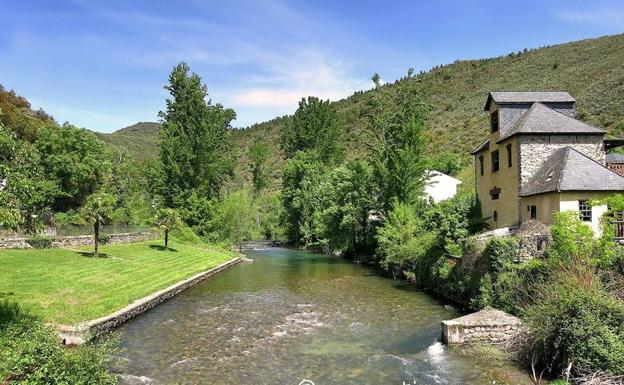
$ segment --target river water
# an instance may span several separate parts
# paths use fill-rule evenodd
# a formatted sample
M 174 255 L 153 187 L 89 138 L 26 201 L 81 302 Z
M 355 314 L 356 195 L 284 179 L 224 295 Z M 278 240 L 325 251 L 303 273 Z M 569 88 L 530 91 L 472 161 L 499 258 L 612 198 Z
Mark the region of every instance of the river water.
M 491 363 L 487 360 L 451 352 L 440 343 L 440 321 L 461 315 L 455 308 L 415 289 L 405 282 L 382 277 L 374 271 L 341 258 L 293 250 L 272 248 L 247 252 L 254 263 L 237 266 L 183 293 L 121 327 L 123 354 L 128 360 L 127 374 L 151 377 L 155 384 L 192 384 L 239 385 L 243 384 L 296 385 L 306 379 L 317 385 L 488 384 L 532 384 L 526 374 L 510 365 Z

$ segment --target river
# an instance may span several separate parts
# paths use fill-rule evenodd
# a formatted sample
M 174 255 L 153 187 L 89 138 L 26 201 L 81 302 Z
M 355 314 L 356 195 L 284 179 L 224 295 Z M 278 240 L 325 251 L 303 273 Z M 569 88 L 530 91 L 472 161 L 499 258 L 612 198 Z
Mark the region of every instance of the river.
M 381 276 L 375 271 L 341 258 L 294 250 L 271 248 L 264 250 L 254 250 L 246 253 L 255 263 L 237 266 L 212 279 L 192 288 L 121 327 L 123 354 L 128 360 L 127 373 L 153 378 L 154 384 L 277 385 L 297 385 L 306 378 L 316 385 L 489 384 L 532 384 L 527 375 L 509 364 L 500 364 L 450 351 L 440 343 L 440 321 L 461 315 L 455 308 L 400 281 Z

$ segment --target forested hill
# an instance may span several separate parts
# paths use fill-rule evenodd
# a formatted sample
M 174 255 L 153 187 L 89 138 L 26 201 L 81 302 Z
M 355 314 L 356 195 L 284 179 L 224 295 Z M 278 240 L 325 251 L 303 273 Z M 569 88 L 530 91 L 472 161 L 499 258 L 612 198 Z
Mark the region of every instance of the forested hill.
M 432 109 L 427 125 L 427 133 L 430 138 L 431 151 L 451 151 L 466 155 L 469 150 L 480 142 L 487 133 L 486 117 L 482 110 L 488 92 L 492 90 L 561 90 L 569 92 L 577 99 L 579 117 L 583 120 L 608 129 L 615 135 L 624 135 L 624 35 L 616 35 L 517 52 L 501 57 L 477 60 L 466 60 L 435 68 L 418 76 L 426 91 L 426 98 Z M 282 117 L 235 132 L 235 140 L 241 156 L 240 171 L 247 167 L 246 155 L 250 144 L 259 141 L 267 142 L 271 148 L 275 164 L 280 162 L 277 140 L 280 128 L 290 117 Z M 139 157 L 155 156 L 156 124 L 141 123 L 101 137 L 108 141 L 128 148 Z M 364 124 L 362 116 L 366 101 L 366 92 L 357 92 L 351 96 L 335 103 L 339 115 L 343 120 L 349 133 L 346 137 L 350 142 L 348 147 L 350 154 L 362 148 L 358 134 Z M 392 89 L 396 84 L 388 84 Z
M 159 124 L 152 122 L 140 122 L 119 130 L 111 134 L 103 133 L 97 133 L 102 140 L 108 143 L 126 148 L 131 153 L 139 160 L 154 159 L 158 151 L 157 147 Z
M 432 109 L 427 124 L 427 133 L 432 151 L 451 151 L 465 155 L 487 135 L 488 126 L 483 108 L 488 92 L 494 90 L 529 91 L 548 90 L 561 90 L 569 92 L 576 98 L 579 118 L 592 124 L 609 129 L 612 135 L 624 135 L 624 35 L 616 35 L 512 53 L 507 56 L 489 59 L 460 61 L 433 69 L 418 76 L 426 92 L 426 100 Z M 344 121 L 349 133 L 346 138 L 351 141 L 349 148 L 351 152 L 361 149 L 358 133 L 365 124 L 362 115 L 366 102 L 366 92 L 358 92 L 350 97 L 335 103 L 339 114 Z M 281 118 L 256 125 L 236 133 L 237 142 L 244 154 L 250 144 L 259 141 L 267 141 L 277 154 L 277 138 L 280 128 L 288 118 Z M 395 87 L 394 83 L 386 87 Z

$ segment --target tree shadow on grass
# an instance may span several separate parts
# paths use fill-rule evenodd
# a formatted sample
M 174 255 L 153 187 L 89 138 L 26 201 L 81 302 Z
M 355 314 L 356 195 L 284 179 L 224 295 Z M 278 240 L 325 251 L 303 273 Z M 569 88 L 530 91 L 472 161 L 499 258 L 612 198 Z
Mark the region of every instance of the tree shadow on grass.
M 85 257 L 98 258 L 108 258 L 109 256 L 109 255 L 105 253 L 101 253 L 101 252 L 96 255 L 95 256 L 93 252 L 88 252 L 84 251 L 86 252 L 78 252 L 78 254 Z
M 160 245 L 156 245 L 152 244 L 153 245 L 149 245 L 150 248 L 161 251 L 165 251 L 178 252 L 178 250 L 170 247 L 169 246 L 166 250 L 164 246 Z

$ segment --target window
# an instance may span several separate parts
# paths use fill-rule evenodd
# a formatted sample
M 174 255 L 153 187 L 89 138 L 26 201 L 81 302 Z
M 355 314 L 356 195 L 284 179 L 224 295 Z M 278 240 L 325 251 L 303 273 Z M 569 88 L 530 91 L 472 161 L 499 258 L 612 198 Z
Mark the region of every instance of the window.
M 492 172 L 497 172 L 499 169 L 499 152 L 498 150 L 491 152 L 492 168 Z
M 484 158 L 482 154 L 479 158 L 480 166 L 480 175 L 483 176 L 484 174 Z
M 578 201 L 579 205 L 579 216 L 582 221 L 587 222 L 591 222 L 592 220 L 592 210 L 590 204 L 588 200 L 580 200 Z
M 508 167 L 512 167 L 512 144 L 510 143 L 506 145 L 507 155 L 507 159 Z
M 494 221 L 497 222 L 498 220 L 498 215 L 497 211 L 495 211 L 493 212 L 493 216 L 492 216 Z
M 497 110 L 491 114 L 491 132 L 493 133 L 498 131 L 499 129 L 499 111 Z
M 501 189 L 497 187 L 493 187 L 489 192 L 492 200 L 498 200 L 500 197 Z
M 528 210 L 530 213 L 530 219 L 534 220 L 537 219 L 537 206 L 533 205 L 529 205 L 531 206 L 528 206 Z

